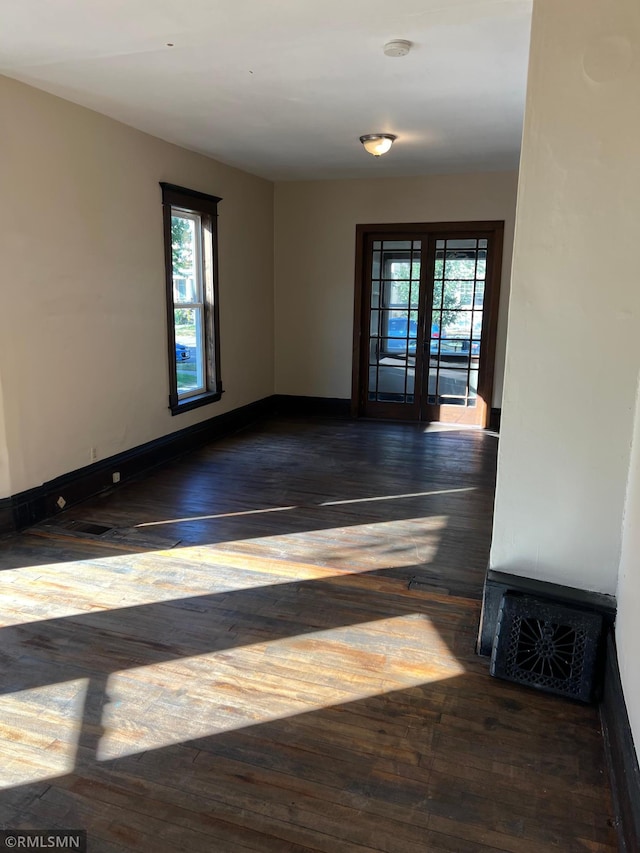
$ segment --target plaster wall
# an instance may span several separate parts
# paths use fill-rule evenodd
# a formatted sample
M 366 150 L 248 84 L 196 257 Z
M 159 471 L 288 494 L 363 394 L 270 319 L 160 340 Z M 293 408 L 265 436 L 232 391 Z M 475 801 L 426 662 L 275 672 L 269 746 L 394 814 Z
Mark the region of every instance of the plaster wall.
M 620 557 L 622 521 L 633 429 L 637 377 L 640 367 L 640 289 L 637 285 L 637 225 L 640 212 L 640 171 L 638 164 L 640 65 L 640 6 L 633 0 L 539 0 L 534 4 L 529 76 L 519 183 L 493 541 L 490 562 L 494 569 L 615 595 Z
M 90 448 L 104 458 L 273 393 L 273 184 L 162 141 L 99 114 L 7 78 L 0 78 L 0 103 L 7 120 L 0 136 L 0 252 L 3 262 L 0 344 L 6 445 L 11 464 L 11 490 L 14 494 L 91 463 Z M 223 197 L 219 207 L 219 265 L 222 380 L 226 390 L 220 402 L 172 418 L 169 410 L 164 257 L 160 180 Z M 7 490 L 0 440 L 0 488 Z

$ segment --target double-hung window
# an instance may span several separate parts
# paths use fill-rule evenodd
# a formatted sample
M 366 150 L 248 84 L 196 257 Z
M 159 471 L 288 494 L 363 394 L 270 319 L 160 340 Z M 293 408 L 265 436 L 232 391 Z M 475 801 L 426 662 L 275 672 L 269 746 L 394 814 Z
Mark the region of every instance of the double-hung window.
M 170 384 L 169 407 L 174 414 L 220 399 L 222 392 L 220 373 L 217 283 L 217 208 L 220 198 L 166 183 L 161 183 L 163 197 Z

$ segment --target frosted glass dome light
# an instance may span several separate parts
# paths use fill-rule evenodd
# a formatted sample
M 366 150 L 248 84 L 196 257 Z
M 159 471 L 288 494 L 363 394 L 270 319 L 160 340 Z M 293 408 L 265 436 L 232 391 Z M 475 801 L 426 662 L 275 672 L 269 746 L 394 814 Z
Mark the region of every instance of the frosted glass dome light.
M 389 151 L 393 143 L 398 137 L 392 134 L 382 133 L 380 134 L 369 134 L 361 136 L 360 140 L 366 151 L 376 157 L 378 157 Z

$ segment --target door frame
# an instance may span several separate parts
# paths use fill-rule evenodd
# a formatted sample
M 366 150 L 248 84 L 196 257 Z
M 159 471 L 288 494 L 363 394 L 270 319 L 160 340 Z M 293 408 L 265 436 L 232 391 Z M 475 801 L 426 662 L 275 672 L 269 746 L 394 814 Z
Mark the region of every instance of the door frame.
M 405 234 L 409 237 L 420 234 L 424 237 L 435 238 L 443 234 L 455 234 L 463 232 L 474 232 L 474 236 L 482 237 L 487 236 L 492 242 L 493 250 L 487 264 L 482 340 L 486 343 L 478 377 L 478 405 L 482 406 L 481 426 L 485 428 L 489 425 L 492 401 L 503 248 L 504 220 L 472 221 L 370 224 L 356 224 L 356 233 L 353 342 L 352 355 L 352 376 L 351 415 L 355 418 L 362 417 L 366 399 L 366 389 L 361 377 L 368 375 L 362 364 L 362 334 L 369 329 L 364 316 L 365 307 L 363 297 L 367 272 L 365 265 L 367 239 L 383 234 Z M 427 406 L 421 405 L 420 419 L 425 420 Z M 440 407 L 429 406 L 432 412 Z

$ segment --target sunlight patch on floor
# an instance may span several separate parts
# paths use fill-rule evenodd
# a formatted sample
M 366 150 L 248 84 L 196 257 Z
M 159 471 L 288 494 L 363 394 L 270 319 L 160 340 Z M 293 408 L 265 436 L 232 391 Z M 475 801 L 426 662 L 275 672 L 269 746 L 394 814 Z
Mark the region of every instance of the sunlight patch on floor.
M 323 580 L 346 574 L 359 574 L 382 568 L 402 567 L 431 561 L 437 552 L 442 532 L 447 526 L 447 516 L 431 516 L 427 519 L 400 520 L 338 527 L 252 539 L 235 540 L 214 545 L 199 545 L 173 549 L 9 569 L 2 572 L 2 592 L 0 596 L 0 628 L 145 605 L 261 588 L 302 581 Z
M 0 788 L 4 789 L 59 776 L 72 771 L 75 765 L 79 735 L 81 730 L 88 679 L 82 678 L 20 691 L 0 696 Z
M 97 758 L 104 761 L 151 750 L 326 709 L 341 704 L 460 675 L 465 671 L 428 618 L 421 614 L 408 614 L 271 641 L 120 671 L 109 676 L 102 719 L 104 733 L 99 744 Z
M 262 554 L 278 559 L 297 560 L 343 571 L 364 572 L 429 564 L 436 558 L 448 523 L 448 515 L 434 515 L 427 518 L 402 519 L 294 532 L 234 541 L 224 543 L 224 548 L 235 553 Z

